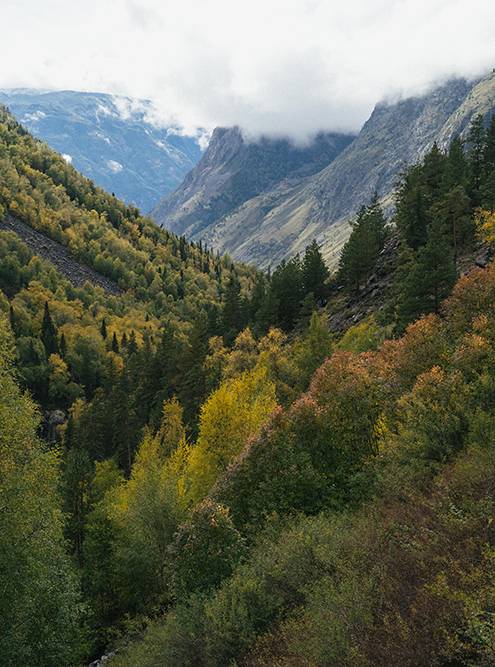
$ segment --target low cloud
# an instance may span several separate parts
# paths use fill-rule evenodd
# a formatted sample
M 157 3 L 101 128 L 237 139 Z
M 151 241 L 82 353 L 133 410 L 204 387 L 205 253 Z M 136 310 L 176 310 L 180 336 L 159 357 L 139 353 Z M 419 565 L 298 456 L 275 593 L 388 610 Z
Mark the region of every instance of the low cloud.
M 69 3 L 58 0 L 3 0 L 0 51 L 0 87 L 28 87 L 108 92 L 153 100 L 155 122 L 177 125 L 192 133 L 198 127 L 210 129 L 216 125 L 241 125 L 248 135 L 289 135 L 300 141 L 320 130 L 358 130 L 378 100 L 423 93 L 428 88 L 453 76 L 476 77 L 495 67 L 495 6 L 492 0 L 284 0 L 201 0 L 88 0 L 84 3 Z

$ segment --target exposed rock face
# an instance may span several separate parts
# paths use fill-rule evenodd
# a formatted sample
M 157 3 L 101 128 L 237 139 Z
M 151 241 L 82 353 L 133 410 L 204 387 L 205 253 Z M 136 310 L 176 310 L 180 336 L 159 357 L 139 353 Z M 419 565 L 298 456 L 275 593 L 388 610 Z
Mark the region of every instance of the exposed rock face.
M 76 287 L 81 287 L 87 282 L 103 288 L 107 293 L 117 295 L 123 293 L 122 289 L 113 281 L 100 274 L 90 267 L 78 261 L 65 245 L 51 239 L 20 220 L 8 215 L 2 221 L 0 218 L 0 231 L 8 231 L 16 233 L 33 253 L 52 263 L 58 271 Z
M 29 90 L 0 90 L 0 100 L 33 135 L 45 141 L 53 148 L 64 155 L 79 171 L 105 189 L 125 201 L 136 205 L 145 212 L 149 211 L 165 194 L 175 189 L 201 157 L 201 149 L 197 137 L 182 136 L 175 127 L 158 127 L 152 122 L 153 110 L 149 102 L 104 94 L 70 91 L 48 92 Z
M 197 166 L 187 176 L 179 189 L 164 199 L 151 213 L 159 223 L 178 234 L 184 234 L 191 238 L 209 237 L 216 223 L 247 201 L 278 184 L 300 180 L 319 171 L 329 164 L 353 139 L 352 135 L 334 134 L 318 134 L 310 145 L 299 147 L 284 139 L 262 139 L 255 141 L 246 141 L 238 128 L 218 128 L 214 131 L 207 150 Z
M 258 194 L 227 210 L 216 207 L 214 202 L 221 196 L 230 196 L 229 182 L 218 178 L 236 159 L 239 147 L 232 142 L 228 151 L 224 144 L 229 131 L 223 130 L 201 161 L 176 192 L 171 195 L 155 213 L 157 220 L 165 226 L 196 239 L 202 238 L 210 245 L 222 252 L 229 252 L 235 259 L 254 262 L 262 267 L 277 264 L 283 258 L 302 251 L 314 237 L 321 243 L 329 265 L 334 266 L 349 232 L 348 221 L 362 204 L 367 203 L 376 189 L 389 211 L 393 204 L 393 192 L 401 171 L 408 165 L 419 160 L 436 140 L 444 148 L 455 135 L 465 132 L 476 113 L 491 114 L 495 108 L 495 73 L 491 74 L 478 81 L 452 80 L 423 96 L 378 105 L 356 138 L 325 167 L 308 175 L 295 172 L 265 188 Z M 217 187 L 211 188 L 211 175 L 215 176 Z

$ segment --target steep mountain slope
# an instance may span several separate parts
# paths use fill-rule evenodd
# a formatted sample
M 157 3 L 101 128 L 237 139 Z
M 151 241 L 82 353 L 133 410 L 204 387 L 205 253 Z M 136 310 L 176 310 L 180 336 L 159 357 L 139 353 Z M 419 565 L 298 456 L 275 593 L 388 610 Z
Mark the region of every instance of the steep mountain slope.
M 181 187 L 162 201 L 152 212 L 153 217 L 161 224 L 169 229 L 192 238 L 198 238 L 209 233 L 209 229 L 222 218 L 253 197 L 272 187 L 281 181 L 297 179 L 316 173 L 329 164 L 352 140 L 352 135 L 318 134 L 310 145 L 302 147 L 295 146 L 288 140 L 263 138 L 254 142 L 246 141 L 238 127 L 215 129 L 208 148 L 198 165 L 185 179 Z
M 53 148 L 61 153 L 81 172 L 101 186 L 129 203 L 135 204 L 145 211 L 150 210 L 165 193 L 171 191 L 178 186 L 188 171 L 193 168 L 201 155 L 198 137 L 182 136 L 176 127 L 157 127 L 152 121 L 152 109 L 149 102 L 103 94 L 68 91 L 56 92 L 43 92 L 32 90 L 0 90 L 0 103 L 5 104 L 23 125 L 35 136 L 44 140 Z
M 437 139 L 442 147 L 454 136 L 465 131 L 474 115 L 478 113 L 490 114 L 495 107 L 495 73 L 478 81 L 452 80 L 423 96 L 378 105 L 356 139 L 327 166 L 315 174 L 281 181 L 212 223 L 208 220 L 191 230 L 186 221 L 188 210 L 177 205 L 178 193 L 170 196 L 167 218 L 159 218 L 164 225 L 183 230 L 194 238 L 203 237 L 206 242 L 221 251 L 229 251 L 235 258 L 254 262 L 263 267 L 276 264 L 282 259 L 302 250 L 315 237 L 322 244 L 329 265 L 335 265 L 341 247 L 348 236 L 348 220 L 376 189 L 387 207 L 391 207 L 394 187 L 400 173 L 406 165 L 416 162 Z M 190 174 L 179 192 L 189 184 L 189 201 L 194 201 L 197 195 Z M 208 152 L 202 160 L 203 165 L 210 159 Z M 203 183 L 200 198 L 208 188 Z M 216 157 L 222 157 L 221 149 L 217 148 Z M 203 202 L 204 208 L 208 209 L 209 201 Z M 216 171 L 222 169 L 217 162 Z

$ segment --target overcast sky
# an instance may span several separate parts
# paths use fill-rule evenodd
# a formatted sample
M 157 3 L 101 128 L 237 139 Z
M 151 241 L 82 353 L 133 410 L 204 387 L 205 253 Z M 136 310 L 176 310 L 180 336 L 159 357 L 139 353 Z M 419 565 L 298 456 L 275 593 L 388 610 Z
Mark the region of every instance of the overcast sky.
M 153 99 L 164 122 L 176 121 L 187 127 L 240 124 L 247 132 L 288 134 L 300 139 L 320 129 L 358 130 L 378 99 L 418 93 L 453 75 L 474 77 L 495 67 L 495 0 L 0 0 L 1 37 L 0 42 L 0 87 L 34 87 L 108 92 Z

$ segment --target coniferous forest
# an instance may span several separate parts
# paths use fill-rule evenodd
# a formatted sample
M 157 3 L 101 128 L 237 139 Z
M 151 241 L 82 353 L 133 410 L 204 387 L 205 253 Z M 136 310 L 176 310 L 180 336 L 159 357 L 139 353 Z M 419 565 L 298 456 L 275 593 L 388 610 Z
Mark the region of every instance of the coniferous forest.
M 389 666 L 489 667 L 495 663 L 495 264 L 476 260 L 495 245 L 495 118 L 476 117 L 464 139 L 456 136 L 444 152 L 435 143 L 421 161 L 402 172 L 391 216 L 375 194 L 355 217 L 336 272 L 330 274 L 317 243 L 265 273 L 159 228 L 135 208 L 102 191 L 29 133 L 3 107 L 0 111 L 0 220 L 16 220 L 56 242 L 71 260 L 63 273 L 5 225 L 0 229 L 0 663 L 6 667 L 79 667 L 110 651 L 114 667 L 203 666 Z M 357 300 L 393 239 L 397 262 L 386 303 L 342 331 L 330 331 L 327 318 L 343 299 Z M 101 284 L 73 281 L 70 262 L 87 266 L 103 279 Z

